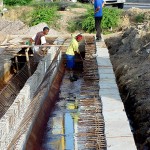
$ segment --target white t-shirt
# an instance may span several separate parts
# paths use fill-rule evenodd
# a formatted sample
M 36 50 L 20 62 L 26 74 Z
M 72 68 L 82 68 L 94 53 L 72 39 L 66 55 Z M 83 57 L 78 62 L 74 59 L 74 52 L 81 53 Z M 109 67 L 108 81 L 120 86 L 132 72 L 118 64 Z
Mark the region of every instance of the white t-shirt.
M 42 36 L 41 39 L 41 45 L 45 44 L 46 43 L 46 39 L 45 36 Z M 35 34 L 32 38 L 35 42 L 35 40 L 36 36 Z

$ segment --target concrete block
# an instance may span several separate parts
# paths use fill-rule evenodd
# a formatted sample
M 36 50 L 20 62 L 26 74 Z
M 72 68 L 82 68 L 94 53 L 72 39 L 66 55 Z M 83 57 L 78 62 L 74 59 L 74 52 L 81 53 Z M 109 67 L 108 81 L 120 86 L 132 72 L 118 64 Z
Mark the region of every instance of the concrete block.
M 116 120 L 112 120 L 105 122 L 105 127 L 106 127 L 105 131 L 106 137 L 114 137 L 129 136 L 129 137 L 134 135 L 131 133 L 131 128 L 130 130 L 129 124 L 127 118 L 123 116 L 123 113 L 122 116 L 124 118 L 117 118 Z M 116 117 L 118 116 L 117 114 Z M 118 120 L 119 119 L 121 120 Z M 125 119 L 127 120 L 124 120 Z
M 134 143 L 133 137 L 109 137 L 111 138 L 107 138 L 107 150 L 137 150 L 137 149 Z
M 111 67 L 102 67 L 100 65 L 98 71 L 99 71 L 99 75 L 100 73 L 105 74 L 110 74 L 114 73 L 113 68 Z
M 112 67 L 112 64 L 109 58 L 97 57 L 97 60 L 98 66 L 108 66 Z
M 96 51 L 97 57 L 109 58 L 109 56 L 108 49 L 106 48 L 101 48 L 97 47 L 97 53 Z
M 114 82 L 115 83 L 111 82 L 113 83 L 109 82 L 108 83 L 106 82 L 100 82 L 100 89 L 109 89 L 107 90 L 112 89 L 118 89 L 118 87 L 116 83 Z
M 114 95 L 119 97 L 120 95 L 120 94 L 118 90 L 119 89 L 100 89 L 99 95 L 100 94 L 102 96 L 109 96 L 107 97 Z
M 116 79 L 115 75 L 110 73 L 111 74 L 104 74 L 100 73 L 100 79 Z
M 101 98 L 103 105 L 103 109 L 106 109 L 106 111 L 114 111 L 120 109 L 120 110 L 124 110 L 124 106 L 120 97 L 118 95 L 118 99 L 117 97 L 115 98 L 110 97 L 106 96 L 101 96 Z

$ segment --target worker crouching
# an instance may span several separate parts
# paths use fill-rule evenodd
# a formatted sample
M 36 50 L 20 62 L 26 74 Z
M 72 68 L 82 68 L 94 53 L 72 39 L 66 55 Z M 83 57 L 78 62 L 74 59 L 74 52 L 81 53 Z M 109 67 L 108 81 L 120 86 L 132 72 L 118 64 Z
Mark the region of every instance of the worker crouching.
M 78 41 L 79 43 L 83 38 L 84 37 L 80 34 L 76 35 L 78 36 L 73 37 L 67 50 L 66 51 L 67 69 L 68 67 L 70 77 L 70 81 L 76 81 L 78 79 L 77 76 L 76 77 L 73 73 L 73 69 L 75 65 L 75 54 L 80 53 L 78 47 L 79 49 L 79 45 Z

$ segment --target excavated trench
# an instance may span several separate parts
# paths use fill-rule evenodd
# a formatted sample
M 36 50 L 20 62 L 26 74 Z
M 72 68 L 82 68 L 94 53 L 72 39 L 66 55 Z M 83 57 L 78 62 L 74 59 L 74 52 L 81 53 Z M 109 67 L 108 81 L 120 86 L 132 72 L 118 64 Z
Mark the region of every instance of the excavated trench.
M 0 95 L 0 119 L 3 116 L 12 104 L 19 92 L 23 87 L 28 78 L 33 74 L 36 69 L 37 65 L 37 63 L 34 63 L 33 58 L 30 58 L 30 71 L 26 62 L 26 60 L 25 56 L 21 56 L 23 57 L 19 57 L 18 60 L 17 65 L 14 60 L 16 58 L 12 58 L 11 61 L 12 61 L 10 69 L 10 75 L 8 76 L 11 76 L 10 80 L 6 83 L 1 86 Z M 24 49 L 23 49 L 17 54 L 21 54 Z
M 46 150 L 65 149 L 72 150 L 74 149 L 87 150 L 91 149 L 104 150 L 106 149 L 106 143 L 104 133 L 104 122 L 102 112 L 102 107 L 101 100 L 99 96 L 99 87 L 98 80 L 99 82 L 98 68 L 97 64 L 96 59 L 92 57 L 92 54 L 96 52 L 95 41 L 93 37 L 86 37 L 85 54 L 83 53 L 81 54 L 85 55 L 84 61 L 82 61 L 79 55 L 76 59 L 77 63 L 76 62 L 75 72 L 78 77 L 78 81 L 72 82 L 69 79 L 69 75 L 67 70 L 64 70 L 64 61 L 61 62 L 60 68 L 49 90 L 49 94 L 45 99 L 36 118 L 31 130 L 25 143 L 25 149 L 36 150 Z
M 16 55 L 15 50 L 16 49 L 7 49 L 2 53 L 2 57 L 4 58 L 8 56 L 11 57 L 10 60 L 10 67 L 6 68 L 8 71 L 8 73 L 6 74 L 4 73 L 2 78 L 3 78 L 0 83 L 0 119 L 3 116 L 12 104 L 20 91 L 23 87 L 25 83 L 28 79 L 35 71 L 37 67 L 38 63 L 39 62 L 35 62 L 33 58 L 33 53 L 31 49 L 30 48 L 28 52 L 29 58 L 29 63 L 27 63 L 25 52 L 26 48 L 22 48 Z M 55 40 L 56 38 L 47 38 L 47 40 L 51 45 Z M 4 81 L 5 78 L 7 78 L 7 81 Z M 15 54 L 15 58 L 14 56 Z
M 113 66 L 116 77 L 117 82 L 122 100 L 124 104 L 125 110 L 130 121 L 130 123 L 134 137 L 135 142 L 138 150 L 149 150 L 150 148 L 150 125 L 149 102 L 150 87 L 149 80 L 149 72 L 148 70 L 150 69 L 149 64 L 149 57 L 148 53 L 144 52 L 144 48 L 142 49 L 140 54 L 135 53 L 133 50 L 127 51 L 125 48 L 124 51 L 120 51 L 122 44 L 122 39 L 119 35 L 118 37 L 113 37 L 105 41 L 108 48 L 110 52 L 110 56 Z

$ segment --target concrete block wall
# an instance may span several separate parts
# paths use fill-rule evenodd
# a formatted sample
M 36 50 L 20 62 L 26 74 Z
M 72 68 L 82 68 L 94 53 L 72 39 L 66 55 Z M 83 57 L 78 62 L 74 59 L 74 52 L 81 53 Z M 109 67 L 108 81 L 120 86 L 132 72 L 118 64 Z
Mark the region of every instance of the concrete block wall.
M 107 145 L 107 150 L 135 150 L 137 149 L 135 144 L 133 135 L 130 128 L 129 121 L 126 114 L 123 103 L 121 99 L 120 95 L 116 81 L 115 75 L 113 69 L 113 67 L 111 63 L 108 49 L 107 49 L 105 44 L 102 42 L 96 42 L 97 56 L 97 60 L 98 68 L 100 79 L 99 83 L 100 89 L 99 94 L 101 98 L 103 107 L 103 113 L 105 125 L 105 133 Z M 101 47 L 104 46 L 105 45 L 105 47 Z
M 51 47 L 48 51 L 48 55 L 43 58 L 39 63 L 37 69 L 34 73 L 27 81 L 16 98 L 11 106 L 5 114 L 0 120 L 0 149 L 6 150 L 9 144 L 12 140 L 20 124 L 29 105 L 30 104 L 35 93 L 35 92 L 41 83 L 44 77 L 46 71 L 50 65 L 59 47 Z M 58 39 L 53 43 L 56 44 L 62 44 L 64 40 L 62 39 Z M 57 42 L 60 41 L 59 43 Z

